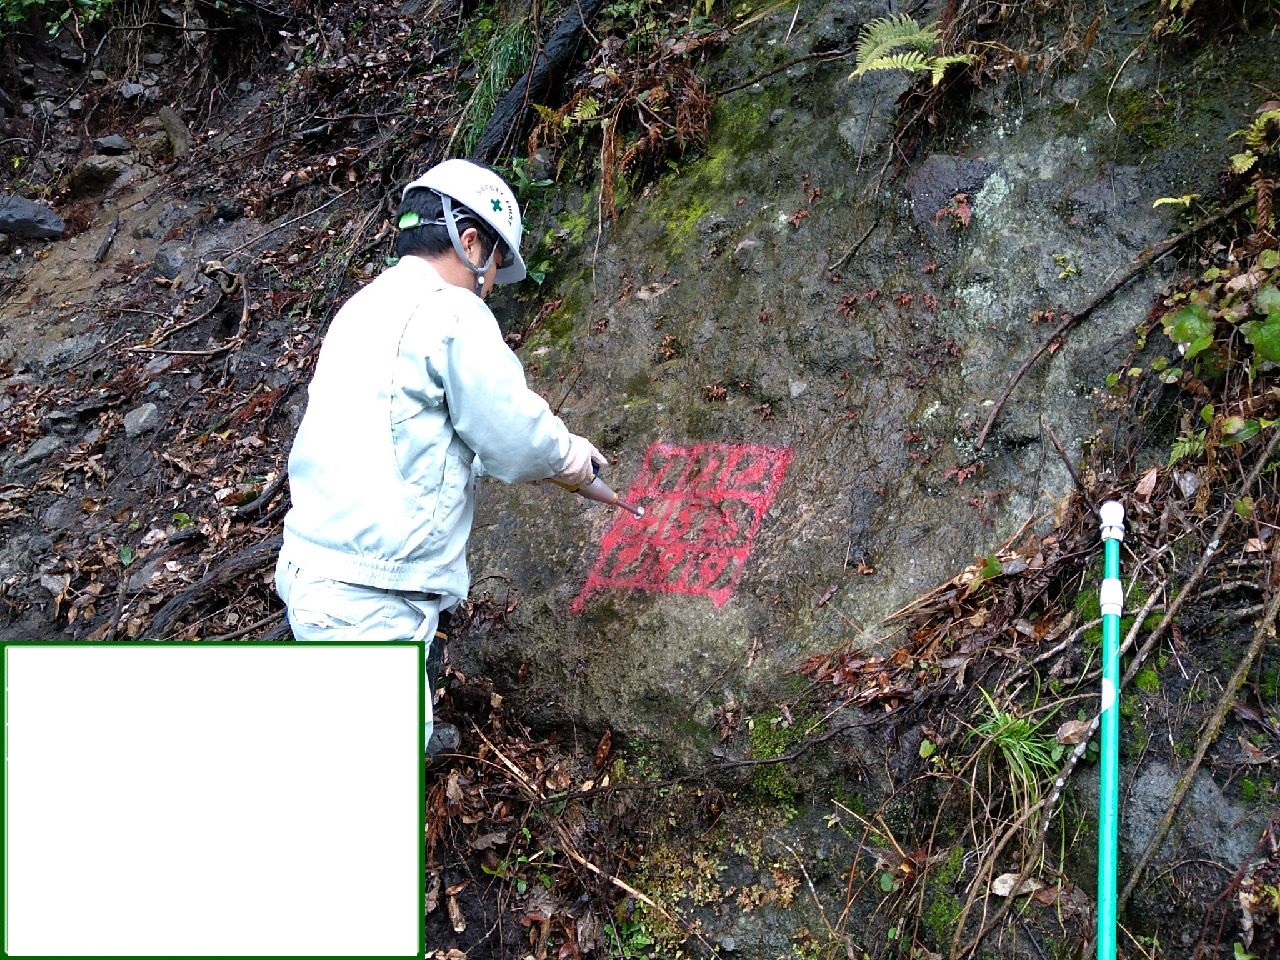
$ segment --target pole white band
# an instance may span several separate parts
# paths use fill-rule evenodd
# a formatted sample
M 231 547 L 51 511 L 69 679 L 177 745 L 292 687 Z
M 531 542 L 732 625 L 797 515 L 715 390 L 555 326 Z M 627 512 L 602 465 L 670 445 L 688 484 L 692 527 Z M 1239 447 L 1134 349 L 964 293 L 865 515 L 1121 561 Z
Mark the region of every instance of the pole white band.
M 1123 588 L 1120 580 L 1115 578 L 1107 578 L 1102 581 L 1100 589 L 1100 611 L 1103 616 L 1110 615 L 1120 616 L 1122 612 L 1123 600 Z
M 1108 539 L 1123 540 L 1124 536 L 1123 522 L 1125 513 L 1123 505 L 1118 501 L 1107 501 L 1100 506 L 1099 511 L 1102 539 Z
M 1101 688 L 1101 711 L 1104 712 L 1114 706 L 1117 701 L 1116 685 L 1111 679 L 1103 678 Z

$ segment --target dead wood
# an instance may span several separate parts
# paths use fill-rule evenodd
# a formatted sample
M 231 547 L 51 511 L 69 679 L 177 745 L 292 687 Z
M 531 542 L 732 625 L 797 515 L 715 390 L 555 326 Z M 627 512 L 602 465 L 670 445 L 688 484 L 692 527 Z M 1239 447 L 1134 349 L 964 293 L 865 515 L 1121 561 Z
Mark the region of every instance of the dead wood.
M 510 150 L 522 134 L 531 104 L 542 100 L 566 75 L 579 46 L 580 36 L 593 20 L 603 5 L 603 0 L 577 0 L 556 25 L 526 74 L 520 78 L 498 103 L 473 152 L 474 159 L 490 164 Z
M 188 610 L 206 601 L 223 585 L 247 574 L 255 572 L 271 563 L 278 554 L 282 543 L 282 535 L 275 535 L 231 557 L 214 567 L 202 578 L 194 584 L 176 595 L 162 606 L 151 622 L 147 634 L 151 639 L 167 639 Z

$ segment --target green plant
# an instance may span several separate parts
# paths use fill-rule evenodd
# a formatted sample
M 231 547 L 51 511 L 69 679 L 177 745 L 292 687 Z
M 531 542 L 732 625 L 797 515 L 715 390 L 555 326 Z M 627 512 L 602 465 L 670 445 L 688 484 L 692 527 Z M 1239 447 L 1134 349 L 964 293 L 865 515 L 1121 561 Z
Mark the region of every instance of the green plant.
M 989 714 L 974 727 L 975 734 L 985 741 L 1001 758 L 1009 779 L 1009 788 L 1017 810 L 1026 810 L 1041 798 L 1040 778 L 1054 772 L 1053 753 L 1054 741 L 1039 731 L 1043 721 L 1036 723 L 999 707 L 986 691 L 979 688 L 985 701 Z
M 455 139 L 460 138 L 463 153 L 470 154 L 476 145 L 501 96 L 507 91 L 516 77 L 527 70 L 532 58 L 537 39 L 528 21 L 516 19 L 495 28 L 490 20 L 484 19 L 477 24 L 475 44 L 468 57 L 478 68 L 476 84 L 459 120 L 454 135 Z
M 1280 135 L 1269 131 L 1273 124 L 1276 131 L 1280 131 L 1280 109 L 1268 109 L 1260 112 L 1247 127 L 1233 132 L 1230 137 L 1243 137 L 1245 149 L 1229 158 L 1233 169 L 1238 174 L 1246 173 L 1255 167 L 1261 158 L 1271 154 L 1276 148 Z
M 922 27 L 910 16 L 902 14 L 873 20 L 864 25 L 858 41 L 856 53 L 856 68 L 850 76 L 859 77 L 873 70 L 904 70 L 911 73 L 930 72 L 933 86 L 939 84 L 949 66 L 970 63 L 976 58 L 970 54 L 932 55 L 939 38 L 937 24 Z
M 41 15 L 41 19 L 51 34 L 56 34 L 69 22 L 76 27 L 90 23 L 102 16 L 113 0 L 0 0 L 0 37 L 5 33 L 5 25 L 13 26 L 21 23 L 38 10 Z

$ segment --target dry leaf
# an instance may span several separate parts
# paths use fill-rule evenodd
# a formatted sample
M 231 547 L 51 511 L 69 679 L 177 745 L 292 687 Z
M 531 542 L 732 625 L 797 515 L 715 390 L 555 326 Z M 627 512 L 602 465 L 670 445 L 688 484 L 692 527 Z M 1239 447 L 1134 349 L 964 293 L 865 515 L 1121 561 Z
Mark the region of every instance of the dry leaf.
M 466 928 L 466 922 L 459 905 L 455 897 L 451 896 L 447 900 L 447 909 L 449 916 L 451 925 L 454 932 L 460 934 L 464 932 Z
M 440 874 L 433 872 L 430 876 L 430 882 L 426 893 L 425 904 L 425 913 L 429 914 L 433 912 L 438 908 L 441 889 L 442 884 Z
M 1134 490 L 1135 499 L 1141 502 L 1147 502 L 1154 491 L 1158 478 L 1159 472 L 1159 468 L 1151 467 L 1140 479 Z
M 1070 745 L 1076 745 L 1086 741 L 1089 737 L 1092 726 L 1092 720 L 1074 720 L 1063 723 L 1058 729 L 1055 735 L 1055 739 L 1059 744 Z
M 594 758 L 594 762 L 597 769 L 601 768 L 608 760 L 611 750 L 611 730 L 606 729 L 599 742 L 595 751 Z
M 471 842 L 471 847 L 476 850 L 483 850 L 491 847 L 497 844 L 505 843 L 508 839 L 508 835 L 506 831 L 496 831 L 480 836 Z
M 993 894 L 1002 897 L 1009 897 L 1013 890 L 1013 886 L 1018 878 L 1018 874 L 1012 873 L 1007 873 L 999 876 L 992 883 L 990 889 Z M 1017 893 L 1019 896 L 1034 892 L 1043 888 L 1044 884 L 1034 878 L 1026 878 Z

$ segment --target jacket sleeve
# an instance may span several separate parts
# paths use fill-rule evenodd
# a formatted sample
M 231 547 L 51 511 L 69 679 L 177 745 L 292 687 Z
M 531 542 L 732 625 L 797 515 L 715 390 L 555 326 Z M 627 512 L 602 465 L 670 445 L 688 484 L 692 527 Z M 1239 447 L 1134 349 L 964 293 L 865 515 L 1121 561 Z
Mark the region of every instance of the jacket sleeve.
M 569 431 L 544 400 L 528 388 L 522 364 L 502 339 L 496 320 L 481 303 L 478 309 L 459 309 L 454 335 L 445 343 L 444 386 L 449 415 L 456 433 L 481 460 L 486 474 L 508 483 L 547 479 L 561 471 L 569 450 Z

